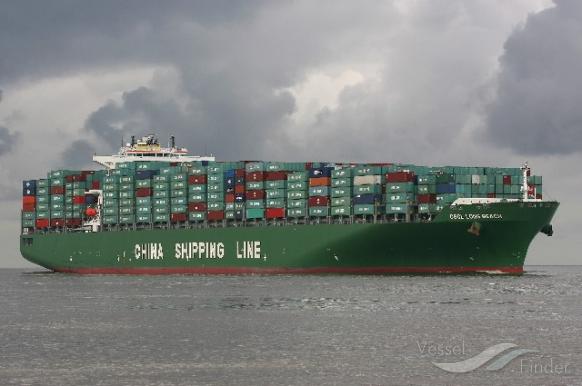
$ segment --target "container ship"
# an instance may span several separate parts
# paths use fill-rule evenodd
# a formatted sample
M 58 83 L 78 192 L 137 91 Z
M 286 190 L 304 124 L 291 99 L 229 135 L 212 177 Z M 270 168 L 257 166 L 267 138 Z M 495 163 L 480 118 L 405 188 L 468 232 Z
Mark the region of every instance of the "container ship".
M 468 167 L 450 166 L 434 167 L 394 163 L 220 161 L 211 156 L 191 156 L 186 149 L 176 147 L 172 136 L 167 147 L 162 147 L 154 134 L 136 140 L 134 136 L 116 155 L 92 157 L 100 166 L 98 170 L 52 170 L 45 178 L 24 181 L 20 245 L 22 257 L 52 271 L 83 274 L 295 274 L 490 273 L 521 274 L 529 245 L 538 232 L 552 236 L 551 220 L 559 204 L 542 198 L 542 177 L 531 174 L 527 163 L 518 168 Z

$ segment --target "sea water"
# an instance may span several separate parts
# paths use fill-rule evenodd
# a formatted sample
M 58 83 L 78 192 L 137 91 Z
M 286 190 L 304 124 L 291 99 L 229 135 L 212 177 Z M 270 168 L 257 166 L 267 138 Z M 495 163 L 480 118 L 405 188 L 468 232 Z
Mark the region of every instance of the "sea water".
M 80 276 L 29 270 L 0 269 L 0 385 L 185 385 L 208 384 L 247 385 L 362 385 L 367 384 L 390 385 L 418 384 L 423 385 L 509 385 L 582 384 L 582 267 L 534 267 L 521 276 L 257 276 Z

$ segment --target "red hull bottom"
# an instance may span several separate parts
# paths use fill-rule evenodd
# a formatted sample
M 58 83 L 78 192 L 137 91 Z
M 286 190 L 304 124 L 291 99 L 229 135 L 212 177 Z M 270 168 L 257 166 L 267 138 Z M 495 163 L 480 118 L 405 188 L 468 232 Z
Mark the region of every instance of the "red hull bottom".
M 325 267 L 303 268 L 287 268 L 283 267 L 273 268 L 227 267 L 145 267 L 123 268 L 107 267 L 85 268 L 54 268 L 56 272 L 83 274 L 118 274 L 141 275 L 169 275 L 192 274 L 214 274 L 237 275 L 254 274 L 258 275 L 315 274 L 344 274 L 367 275 L 398 274 L 463 274 L 474 273 L 507 274 L 519 275 L 523 273 L 523 267 L 517 266 L 504 266 L 502 267 Z

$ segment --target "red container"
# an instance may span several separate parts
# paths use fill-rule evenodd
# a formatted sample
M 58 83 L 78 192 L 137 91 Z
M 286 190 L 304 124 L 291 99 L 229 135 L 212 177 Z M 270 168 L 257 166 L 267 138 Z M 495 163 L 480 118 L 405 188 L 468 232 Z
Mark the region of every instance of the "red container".
M 73 227 L 80 226 L 81 224 L 81 219 L 79 218 L 75 218 L 71 219 L 66 219 L 65 223 L 67 227 L 68 226 Z
M 66 224 L 65 223 L 64 219 L 51 219 L 50 222 L 50 226 L 53 227 L 62 227 Z
M 187 221 L 187 214 L 183 213 L 172 213 L 171 216 L 171 222 L 183 222 Z
M 511 176 L 509 175 L 504 175 L 503 178 L 503 184 L 506 185 L 511 185 L 512 181 L 511 180 Z
M 309 197 L 308 202 L 309 207 L 316 206 L 327 206 L 329 202 L 329 198 L 326 196 L 311 196 L 313 197 Z
M 246 200 L 256 200 L 263 199 L 264 197 L 264 190 L 250 190 L 245 193 Z
M 225 215 L 224 216 L 224 211 L 208 211 L 207 215 L 207 219 L 210 221 L 223 220 Z
M 34 196 L 23 196 L 22 201 L 23 205 L 29 204 L 33 204 L 33 206 L 36 202 L 36 197 Z
M 250 172 L 245 174 L 245 179 L 248 181 L 263 181 L 264 179 L 264 174 L 262 171 L 258 171 L 256 172 Z
M 528 184 L 528 196 L 533 196 L 531 197 L 535 196 L 536 190 L 535 191 L 535 186 L 530 184 Z
M 228 203 L 234 203 L 235 201 L 235 194 L 233 193 L 227 193 L 225 196 L 225 202 Z
M 267 219 L 280 218 L 284 218 L 285 216 L 285 208 L 267 208 L 265 212 L 265 215 Z
M 391 172 L 386 174 L 386 178 L 387 182 L 401 183 L 404 182 L 413 182 L 415 176 L 413 172 L 410 172 L 402 171 L 400 172 Z
M 23 204 L 22 211 L 25 212 L 35 212 L 35 204 Z
M 235 193 L 240 194 L 244 194 L 245 190 L 245 185 L 241 184 L 237 184 L 236 186 L 235 184 Z
M 65 193 L 65 190 L 64 186 L 52 186 L 50 190 L 51 195 L 60 195 Z
M 206 203 L 189 203 L 188 206 L 188 211 L 191 212 L 201 212 L 206 211 L 207 207 Z
M 306 162 L 305 165 L 305 170 L 310 170 L 312 167 L 313 166 L 313 162 Z
M 487 193 L 487 198 L 496 198 L 496 194 L 494 193 Z
M 436 203 L 436 194 L 421 194 L 417 196 L 417 199 L 419 203 Z
M 100 189 L 100 181 L 98 180 L 94 180 L 91 185 L 91 189 Z
M 245 169 L 236 169 L 235 173 L 235 177 L 239 178 L 240 177 L 245 177 Z
M 65 176 L 65 181 L 69 183 L 73 182 L 74 181 L 73 179 L 74 175 L 69 175 Z
M 310 178 L 309 181 L 309 185 L 310 187 L 319 186 L 330 186 L 331 184 L 331 179 L 328 177 L 319 177 L 315 178 Z
M 144 197 L 151 196 L 152 194 L 152 188 L 138 188 L 136 191 L 136 197 Z
M 84 204 L 85 202 L 85 196 L 73 196 L 73 204 Z
M 278 171 L 274 172 L 266 172 L 264 175 L 264 179 L 268 181 L 272 181 L 285 180 L 287 179 L 287 173 L 282 171 Z
M 49 219 L 37 219 L 35 225 L 36 223 L 36 228 L 48 228 L 50 224 L 49 223 Z
M 205 175 L 190 175 L 188 178 L 188 183 L 191 185 L 197 184 L 198 185 L 202 185 L 207 183 L 207 176 Z

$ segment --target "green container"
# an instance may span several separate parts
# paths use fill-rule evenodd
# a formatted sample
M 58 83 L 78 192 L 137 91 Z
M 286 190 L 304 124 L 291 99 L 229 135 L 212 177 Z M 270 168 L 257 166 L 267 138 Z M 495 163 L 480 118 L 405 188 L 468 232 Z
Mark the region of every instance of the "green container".
M 153 186 L 154 191 L 165 190 L 169 190 L 170 186 L 169 183 L 165 182 L 155 182 L 154 181 Z
M 134 198 L 134 192 L 130 191 L 122 191 L 124 192 L 119 192 L 118 197 L 122 199 Z
M 288 190 L 287 195 L 288 200 L 303 199 L 307 198 L 308 196 L 307 192 L 305 191 L 289 191 Z
M 309 190 L 309 196 L 329 196 L 330 190 L 331 189 L 327 186 L 317 186 L 313 187 L 310 187 Z
M 208 174 L 207 177 L 208 184 L 223 184 L 224 180 L 224 176 L 221 172 L 221 174 Z
M 106 207 L 118 207 L 119 205 L 119 200 L 116 198 L 104 198 L 103 202 L 103 206 Z
M 182 182 L 186 182 L 188 177 L 187 178 L 187 173 L 178 173 L 171 175 L 171 181 L 174 182 L 180 181 Z
M 375 175 L 381 175 L 382 173 L 381 167 L 377 166 L 359 166 L 354 169 L 354 175 L 358 176 Z
M 22 219 L 30 219 L 34 220 L 35 218 L 35 212 L 22 212 Z
M 332 206 L 331 211 L 331 215 L 334 216 L 347 216 L 351 215 L 351 206 L 347 205 L 343 205 L 341 206 Z
M 171 208 L 171 213 L 186 213 L 187 211 L 187 206 L 185 205 L 172 205 Z M 210 208 L 210 204 L 209 207 L 210 210 L 215 210 Z
M 64 203 L 64 195 L 52 195 L 51 197 L 50 195 L 50 200 L 51 204 L 54 203 Z
M 260 208 L 248 208 L 250 209 L 246 209 L 246 218 L 249 219 L 260 219 L 264 218 L 264 209 Z
M 133 207 L 120 207 L 119 210 L 119 214 L 122 215 L 134 215 L 135 213 L 135 211 Z
M 114 192 L 119 190 L 119 185 L 117 184 L 104 184 L 102 188 L 103 191 L 106 192 Z
M 85 189 L 79 188 L 73 188 L 72 191 L 72 195 L 75 196 L 84 196 L 85 194 Z
M 331 183 L 332 187 L 351 187 L 352 183 L 352 182 L 351 178 L 347 178 L 343 177 L 344 178 L 340 178 L 332 179 Z
M 266 190 L 265 193 L 267 199 L 280 198 L 284 198 L 285 196 L 285 189 L 268 189 L 270 190 Z
M 135 204 L 135 199 L 133 198 L 124 198 L 119 200 L 119 205 L 122 206 L 134 206 Z
M 206 194 L 189 194 L 188 199 L 189 202 L 197 203 L 198 202 L 205 202 L 207 201 L 207 197 Z
M 268 171 L 278 171 L 285 170 L 285 164 L 281 162 L 267 162 L 265 166 L 265 170 Z
M 50 211 L 38 211 L 36 214 L 36 218 L 39 219 L 46 219 L 50 218 Z
M 207 171 L 209 176 L 212 174 L 222 174 L 225 168 L 224 169 L 224 164 L 220 163 L 216 163 L 214 164 L 209 164 L 207 168 Z
M 170 196 L 170 194 L 168 190 L 163 190 L 161 191 L 154 191 L 153 193 L 153 197 L 156 198 L 169 198 Z
M 248 209 L 260 209 L 264 208 L 264 201 L 262 200 L 250 200 L 246 202 L 246 205 Z
M 277 180 L 273 181 L 265 181 L 265 188 L 268 189 L 285 189 L 286 185 L 286 181 L 284 180 Z
M 192 166 L 189 171 L 189 175 L 205 175 L 207 174 L 207 170 L 206 166 L 198 165 L 194 166 Z
M 235 202 L 234 205 L 234 210 L 244 210 L 245 208 L 245 203 L 243 202 Z
M 133 184 L 135 180 L 133 175 L 126 175 L 124 176 L 120 176 L 119 179 L 120 184 Z
M 148 206 L 152 204 L 152 198 L 150 197 L 136 197 L 135 202 L 136 205 L 143 206 Z
M 386 213 L 389 214 L 405 214 L 411 211 L 411 207 L 407 205 L 389 204 L 387 205 L 386 206 Z
M 153 214 L 166 214 L 170 212 L 170 208 L 167 206 L 154 206 L 153 209 Z
M 207 187 L 207 191 L 210 192 L 223 192 L 224 190 L 224 186 L 220 184 L 208 184 Z
M 50 180 L 51 187 L 52 186 L 64 186 L 64 179 L 62 178 L 54 178 Z
M 304 190 L 308 189 L 308 185 L 306 181 L 296 181 L 294 182 L 289 182 L 287 186 L 287 189 L 290 190 Z
M 115 191 L 104 191 L 103 193 L 103 197 L 106 198 L 119 198 L 119 192 Z
M 260 190 L 264 189 L 264 185 L 265 186 L 263 181 L 250 181 L 245 183 L 246 190 Z
M 309 216 L 314 217 L 325 217 L 329 215 L 329 207 L 325 206 L 326 207 L 319 206 L 315 206 L 317 207 L 309 207 Z
M 151 223 L 152 221 L 152 216 L 151 214 L 141 213 L 136 215 L 136 223 Z
M 196 222 L 200 222 L 206 220 L 206 212 L 189 212 L 188 216 L 189 220 L 189 221 Z
M 137 205 L 136 208 L 136 212 L 138 215 L 147 214 L 151 214 L 152 212 L 152 207 L 150 206 L 141 206 Z
M 54 202 L 56 203 L 52 203 L 50 208 L 51 208 L 52 211 L 57 210 L 63 210 L 64 208 L 64 204 L 62 203 Z
M 287 210 L 287 217 L 291 218 L 306 217 L 307 210 L 305 209 L 307 208 L 291 208 Z
M 36 184 L 37 186 L 37 193 L 39 187 L 44 188 L 50 187 L 49 186 L 49 181 L 46 179 L 39 179 Z
M 215 201 L 217 202 L 208 202 L 207 206 L 209 211 L 217 211 L 224 210 L 225 206 L 225 203 L 220 201 Z
M 189 185 L 188 188 L 188 192 L 191 193 L 206 193 L 207 189 L 207 187 L 206 185 L 196 184 L 194 185 Z
M 37 202 L 36 206 L 36 210 L 39 211 L 48 211 L 49 209 L 49 205 L 45 203 L 39 203 Z
M 407 182 L 409 183 L 390 183 L 386 184 L 386 193 L 411 193 L 415 192 L 416 185 L 415 185 L 411 182 Z
M 187 197 L 188 195 L 188 193 L 186 189 L 176 189 L 178 190 L 173 190 L 170 192 L 170 196 L 173 198 L 178 197 Z
M 120 214 L 119 219 L 119 223 L 122 224 L 131 224 L 135 223 L 135 216 L 134 214 L 130 214 L 124 215 L 125 214 Z
M 303 172 L 294 172 L 287 175 L 287 181 L 290 182 L 307 181 L 308 177 L 308 173 L 305 171 L 301 171 Z
M 152 187 L 152 180 L 148 179 L 144 179 L 142 180 L 137 180 L 135 183 L 135 187 L 138 188 L 148 188 Z
M 263 162 L 249 162 L 245 164 L 245 171 L 248 172 L 252 172 L 263 171 L 265 170 L 265 166 Z
M 119 211 L 118 207 L 104 207 L 103 209 L 103 213 L 105 216 L 118 215 Z
M 35 227 L 35 219 L 22 219 L 21 224 L 22 222 L 22 227 Z
M 209 192 L 207 195 L 207 197 L 209 202 L 215 202 L 219 201 L 220 202 L 224 202 L 225 198 L 224 193 L 222 192 Z
M 266 207 L 269 208 L 282 208 L 286 206 L 286 200 L 283 198 L 273 198 L 271 199 L 267 199 L 266 202 Z
M 46 204 L 50 202 L 50 196 L 46 195 L 47 196 L 37 196 L 36 199 L 36 203 L 44 203 Z
M 170 179 L 169 175 L 165 175 L 161 174 L 163 175 L 154 175 L 153 178 L 154 183 L 159 183 L 163 182 L 167 183 L 171 180 Z
M 353 193 L 354 195 L 365 194 L 378 194 L 382 192 L 382 190 L 381 185 L 377 185 L 375 184 L 373 185 L 357 185 L 353 187 Z
M 169 222 L 170 220 L 170 215 L 167 213 L 154 213 L 153 218 L 155 223 L 165 222 Z
M 187 205 L 188 200 L 187 197 L 177 197 L 171 199 L 171 204 L 172 206 L 177 205 Z
M 103 184 L 119 184 L 120 178 L 121 177 L 117 176 L 111 175 L 112 176 L 107 176 L 103 177 Z
M 443 184 L 454 183 L 455 181 L 455 176 L 454 174 L 446 173 L 442 173 L 444 174 L 440 174 L 436 175 L 435 183 L 438 184 Z
M 347 197 L 346 196 L 342 197 L 334 197 L 331 199 L 331 203 L 332 207 L 341 206 L 350 206 L 351 204 L 351 197 Z
M 358 204 L 353 206 L 354 215 L 372 215 L 375 213 L 375 209 L 374 205 L 366 204 Z
M 49 193 L 49 192 L 48 188 L 44 187 L 38 188 L 40 187 L 37 187 L 36 192 L 36 196 L 48 195 Z
M 335 188 L 332 188 L 331 191 L 331 197 L 341 197 L 350 196 L 352 195 L 351 190 L 351 188 L 347 187 L 339 187 Z
M 433 184 L 422 184 L 424 185 L 419 185 L 417 186 L 417 190 L 418 194 L 435 194 L 436 192 L 436 186 Z
M 344 169 L 340 169 L 332 170 L 331 175 L 332 179 L 342 179 L 346 178 L 349 180 L 352 176 L 353 168 L 342 168 Z
M 436 184 L 436 176 L 434 175 L 419 175 L 417 178 L 418 183 L 419 185 Z
M 287 208 L 292 208 L 296 209 L 299 208 L 305 208 L 307 205 L 307 200 L 303 199 L 299 199 L 297 200 L 288 200 L 287 203 Z
M 418 212 L 424 214 L 430 214 L 435 213 L 437 212 L 436 205 L 437 204 L 428 204 L 424 203 L 418 205 Z
M 225 203 L 225 211 L 234 211 L 235 209 L 235 203 Z
M 187 189 L 187 185 L 185 181 L 172 181 L 171 184 L 171 190 Z
M 111 225 L 116 224 L 119 222 L 119 218 L 120 217 L 111 215 L 106 215 L 102 217 L 102 223 L 106 225 Z

